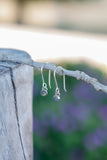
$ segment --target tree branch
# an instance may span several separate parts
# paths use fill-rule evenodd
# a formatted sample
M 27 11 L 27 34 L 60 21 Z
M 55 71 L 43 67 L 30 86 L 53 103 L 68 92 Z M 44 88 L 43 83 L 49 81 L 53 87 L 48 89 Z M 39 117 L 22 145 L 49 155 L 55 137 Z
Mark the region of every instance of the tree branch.
M 73 77 L 77 79 L 77 80 L 81 80 L 87 83 L 92 85 L 97 91 L 101 91 L 107 93 L 107 86 L 104 85 L 99 82 L 98 81 L 98 80 L 90 76 L 83 72 L 78 70 L 74 71 L 70 70 L 67 70 L 63 68 L 59 68 L 56 70 L 57 75 L 58 74 L 61 75 L 65 74 L 65 75 Z M 28 63 L 21 60 L 21 61 L 19 60 L 15 61 L 11 60 L 7 60 L 5 61 L 8 62 L 15 62 L 28 65 L 33 67 L 40 71 L 42 66 L 43 66 L 44 69 L 53 71 L 55 70 L 57 66 L 56 67 L 54 63 L 44 63 L 36 62 L 32 60 L 29 62 Z M 0 60 L 3 62 L 6 60 L 4 60 Z M 62 69 L 63 69 L 63 73 L 62 70 Z
M 3 62 L 11 62 L 15 63 L 15 62 L 23 64 L 29 65 L 39 70 L 40 71 L 42 66 L 44 67 L 42 68 L 53 71 L 56 69 L 56 67 L 54 63 L 43 63 L 37 62 L 32 60 L 28 53 L 23 51 L 11 49 L 0 49 L 0 61 Z M 76 71 L 68 70 L 58 67 L 60 68 L 57 68 L 56 73 L 60 75 L 66 74 L 65 75 L 73 77 L 77 79 L 77 80 L 81 80 L 87 83 L 92 85 L 97 91 L 101 91 L 107 93 L 107 86 L 104 85 L 99 82 L 98 81 L 98 80 L 92 77 L 91 77 L 85 73 L 77 70 Z M 63 73 L 62 71 L 63 69 Z
M 57 74 L 61 75 L 63 74 L 62 71 L 63 68 L 63 71 L 65 75 L 73 77 L 77 79 L 77 80 L 81 80 L 87 83 L 92 85 L 97 91 L 102 91 L 106 93 L 107 93 L 107 86 L 104 85 L 99 82 L 98 81 L 98 80 L 92 77 L 91 77 L 85 73 L 77 70 L 76 71 L 68 70 L 64 69 L 63 67 L 61 70 L 61 68 L 58 68 L 56 71 Z M 54 71 L 56 67 L 53 63 L 45 63 L 45 64 L 37 62 L 33 62 L 33 66 L 37 69 L 38 69 L 39 71 L 42 66 L 43 65 L 44 65 L 44 69 L 45 69 L 49 70 Z

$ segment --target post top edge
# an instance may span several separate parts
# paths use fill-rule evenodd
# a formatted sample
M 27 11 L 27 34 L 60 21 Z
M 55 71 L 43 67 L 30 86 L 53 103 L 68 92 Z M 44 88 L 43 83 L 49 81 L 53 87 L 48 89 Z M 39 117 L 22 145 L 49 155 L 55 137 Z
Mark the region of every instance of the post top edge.
M 25 62 L 23 61 L 27 62 L 31 61 L 31 56 L 25 51 L 17 49 L 7 48 L 0 48 L 0 61 L 8 61 L 6 60 L 10 61 L 8 60 L 12 61 L 11 60 L 15 62 L 16 60 L 16 62 L 20 61 L 21 62 Z
M 9 54 L 9 55 L 13 54 L 18 55 L 16 54 L 21 54 L 23 56 L 27 56 L 25 57 L 32 58 L 30 56 L 26 51 L 17 49 L 9 48 L 0 48 L 0 54 L 3 54 L 1 53 L 5 54 Z

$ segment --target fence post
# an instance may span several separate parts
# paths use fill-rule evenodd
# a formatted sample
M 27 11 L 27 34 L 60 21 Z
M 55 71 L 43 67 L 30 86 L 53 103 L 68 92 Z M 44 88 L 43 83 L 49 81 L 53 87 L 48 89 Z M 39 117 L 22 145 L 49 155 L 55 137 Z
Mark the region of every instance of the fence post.
M 16 63 L 4 62 L 0 62 L 0 160 L 33 160 L 33 142 L 32 138 L 33 133 L 32 120 L 32 99 L 33 79 L 33 67 Z M 8 55 L 8 50 L 7 49 L 7 53 Z M 12 51 L 10 50 L 9 50 L 10 53 Z M 14 49 L 14 53 L 15 55 L 15 51 Z M 21 54 L 21 50 L 20 53 L 18 54 Z

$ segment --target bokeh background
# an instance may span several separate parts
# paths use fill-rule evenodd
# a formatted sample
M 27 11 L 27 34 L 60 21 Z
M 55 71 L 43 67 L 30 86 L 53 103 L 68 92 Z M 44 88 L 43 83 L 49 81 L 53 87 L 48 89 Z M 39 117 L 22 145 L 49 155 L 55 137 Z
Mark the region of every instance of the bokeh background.
M 5 23 L 16 23 L 30 25 L 35 25 L 39 27 L 53 27 L 61 29 L 74 30 L 79 30 L 83 31 L 94 32 L 107 33 L 107 1 L 105 0 L 0 0 L 0 22 Z
M 0 47 L 5 47 L 21 49 L 27 51 L 32 56 L 34 60 L 42 62 L 53 62 L 57 65 L 60 65 L 67 69 L 84 71 L 91 76 L 96 78 L 107 86 L 107 0 L 29 0 L 0 0 Z M 107 160 L 107 95 L 104 93 L 95 91 L 93 87 L 86 83 L 75 79 L 71 77 L 66 76 L 66 82 L 67 94 L 63 90 L 63 85 L 62 76 L 57 76 L 58 85 L 61 93 L 61 101 L 56 102 L 52 99 L 55 91 L 55 84 L 53 74 L 51 76 L 51 84 L 52 88 L 48 90 L 48 95 L 45 97 L 41 97 L 40 93 L 42 85 L 42 81 L 40 71 L 34 70 L 33 102 L 33 128 L 34 150 L 34 160 Z M 43 74 L 46 82 L 48 83 L 48 71 L 44 70 Z
M 58 83 L 61 93 L 61 98 L 60 102 L 54 102 L 53 97 L 55 90 L 55 86 L 53 76 L 51 82 L 53 88 L 49 90 L 49 94 L 45 97 L 40 97 L 41 83 L 41 76 L 39 72 L 35 72 L 34 85 L 34 102 L 33 100 L 34 108 L 34 155 L 35 159 L 46 160 L 60 160 L 58 159 L 65 160 L 96 160 L 107 159 L 107 101 L 107 97 L 105 93 L 95 91 L 93 87 L 83 82 L 75 80 L 75 79 L 70 77 L 66 77 L 66 83 L 67 93 L 64 92 L 63 89 L 62 77 L 57 76 Z M 64 64 L 59 64 L 68 69 L 73 70 L 79 70 L 77 69 L 83 70 L 90 75 L 95 77 L 107 85 L 107 77 L 103 75 L 101 71 L 97 69 L 88 66 L 84 63 L 76 64 Z M 48 83 L 47 79 L 48 73 L 46 70 L 44 73 L 44 77 L 47 83 Z

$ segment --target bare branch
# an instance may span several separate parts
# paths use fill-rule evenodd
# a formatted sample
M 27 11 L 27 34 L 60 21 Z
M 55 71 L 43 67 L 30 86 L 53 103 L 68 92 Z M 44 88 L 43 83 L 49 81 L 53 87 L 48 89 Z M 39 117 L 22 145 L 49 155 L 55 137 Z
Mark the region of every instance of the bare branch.
M 98 80 L 92 77 L 91 77 L 85 73 L 77 70 L 78 71 L 75 71 L 67 70 L 63 68 L 64 73 L 65 75 L 73 77 L 77 79 L 77 80 L 81 80 L 87 83 L 92 85 L 97 91 L 102 91 L 106 93 L 107 93 L 107 86 L 104 85 L 99 82 L 98 81 Z M 49 64 L 45 63 L 44 65 L 44 69 L 45 69 L 49 70 L 54 71 L 56 67 L 53 63 L 47 63 Z M 33 66 L 39 70 L 40 70 L 40 69 L 43 64 L 44 63 L 33 62 Z M 63 73 L 62 74 L 62 69 L 58 68 L 56 71 L 57 74 L 62 75 Z
M 23 64 L 29 65 L 37 69 L 38 70 L 40 70 L 43 65 L 43 68 L 49 70 L 53 71 L 57 68 L 56 67 L 54 63 L 43 63 L 37 62 L 32 60 L 30 56 L 26 52 L 12 49 L 0 49 L 0 61 L 5 62 L 12 62 L 16 63 L 15 62 Z M 81 80 L 87 83 L 92 85 L 97 91 L 102 91 L 106 93 L 107 93 L 107 86 L 104 85 L 99 82 L 98 81 L 98 80 L 92 77 L 91 77 L 85 73 L 78 70 L 74 71 L 64 69 L 65 68 L 60 68 L 59 67 L 56 71 L 57 74 L 61 75 L 65 74 L 65 75 L 73 77 L 77 79 L 77 80 Z M 63 69 L 63 73 L 62 70 L 62 69 Z M 22 54 L 19 54 L 20 53 Z
M 65 75 L 73 77 L 77 79 L 77 80 L 81 80 L 87 83 L 92 85 L 97 91 L 102 91 L 106 93 L 107 93 L 107 86 L 104 85 L 99 82 L 98 81 L 98 80 L 90 76 L 85 73 L 78 70 L 74 71 L 70 70 L 67 70 L 63 68 L 61 69 L 59 67 L 56 71 L 56 73 L 60 75 L 65 74 Z M 23 61 L 23 62 L 19 60 L 18 61 L 6 60 L 7 63 L 7 61 L 10 62 L 15 62 L 23 64 L 29 65 L 35 68 L 40 71 L 40 70 L 43 65 L 44 69 L 54 71 L 57 66 L 56 67 L 54 63 L 43 63 L 32 61 L 29 63 Z M 62 74 L 62 69 L 63 69 L 63 73 Z

